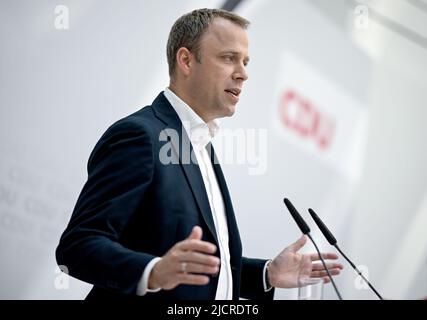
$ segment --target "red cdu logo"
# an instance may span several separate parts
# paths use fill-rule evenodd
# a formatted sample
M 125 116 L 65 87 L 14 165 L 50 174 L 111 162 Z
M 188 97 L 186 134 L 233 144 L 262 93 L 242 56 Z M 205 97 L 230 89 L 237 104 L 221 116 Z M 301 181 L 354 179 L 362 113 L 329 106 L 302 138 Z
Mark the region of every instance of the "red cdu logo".
M 300 137 L 304 139 L 310 139 L 322 150 L 327 150 L 330 146 L 335 134 L 335 120 L 325 114 L 309 101 L 293 90 L 285 90 L 280 98 L 279 107 L 279 115 L 281 124 L 295 133 Z

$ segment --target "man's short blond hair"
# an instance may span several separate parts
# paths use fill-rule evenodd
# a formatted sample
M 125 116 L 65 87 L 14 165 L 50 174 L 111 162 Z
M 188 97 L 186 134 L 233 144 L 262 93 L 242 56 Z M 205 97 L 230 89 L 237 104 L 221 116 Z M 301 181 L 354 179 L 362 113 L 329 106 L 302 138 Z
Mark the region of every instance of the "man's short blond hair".
M 167 57 L 169 68 L 169 75 L 172 77 L 174 73 L 176 65 L 176 55 L 179 49 L 183 47 L 187 48 L 191 52 L 195 55 L 198 62 L 201 60 L 200 53 L 200 44 L 201 38 L 215 18 L 223 18 L 232 22 L 246 30 L 250 23 L 250 22 L 244 18 L 238 15 L 228 11 L 220 9 L 197 9 L 180 17 L 173 25 L 170 32 L 167 44 Z

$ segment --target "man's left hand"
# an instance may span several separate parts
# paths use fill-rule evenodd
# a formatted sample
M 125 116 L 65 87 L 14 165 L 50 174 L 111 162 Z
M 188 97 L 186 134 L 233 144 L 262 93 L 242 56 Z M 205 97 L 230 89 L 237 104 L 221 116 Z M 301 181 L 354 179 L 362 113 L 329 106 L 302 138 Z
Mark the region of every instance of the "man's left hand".
M 297 252 L 305 245 L 307 238 L 304 234 L 299 240 L 284 249 L 270 264 L 268 270 L 268 276 L 269 282 L 273 287 L 284 288 L 293 288 L 298 287 L 298 278 L 303 277 L 323 278 L 325 283 L 330 282 L 329 278 L 326 271 L 321 263 L 312 263 L 315 261 L 321 260 L 320 259 L 317 253 L 309 254 L 302 254 Z M 343 268 L 343 265 L 339 263 L 329 263 L 325 260 L 338 260 L 338 255 L 334 253 L 322 253 L 323 258 L 329 271 L 332 276 L 338 275 Z

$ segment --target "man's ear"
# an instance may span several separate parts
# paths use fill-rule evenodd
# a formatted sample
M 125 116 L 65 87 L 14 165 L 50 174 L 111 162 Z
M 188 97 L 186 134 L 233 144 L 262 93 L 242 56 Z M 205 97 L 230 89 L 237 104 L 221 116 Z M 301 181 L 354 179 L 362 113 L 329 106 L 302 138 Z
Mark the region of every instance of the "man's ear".
M 177 52 L 176 57 L 177 63 L 177 67 L 181 73 L 185 76 L 188 76 L 190 72 L 190 68 L 193 62 L 194 57 L 190 51 L 186 48 L 185 47 L 181 47 Z

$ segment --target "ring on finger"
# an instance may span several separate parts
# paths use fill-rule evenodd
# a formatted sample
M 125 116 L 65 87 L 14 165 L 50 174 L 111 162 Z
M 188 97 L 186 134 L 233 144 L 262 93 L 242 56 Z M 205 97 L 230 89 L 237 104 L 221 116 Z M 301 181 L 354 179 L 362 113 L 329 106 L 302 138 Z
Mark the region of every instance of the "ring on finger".
M 187 263 L 185 262 L 181 262 L 181 272 L 183 273 L 187 273 Z

